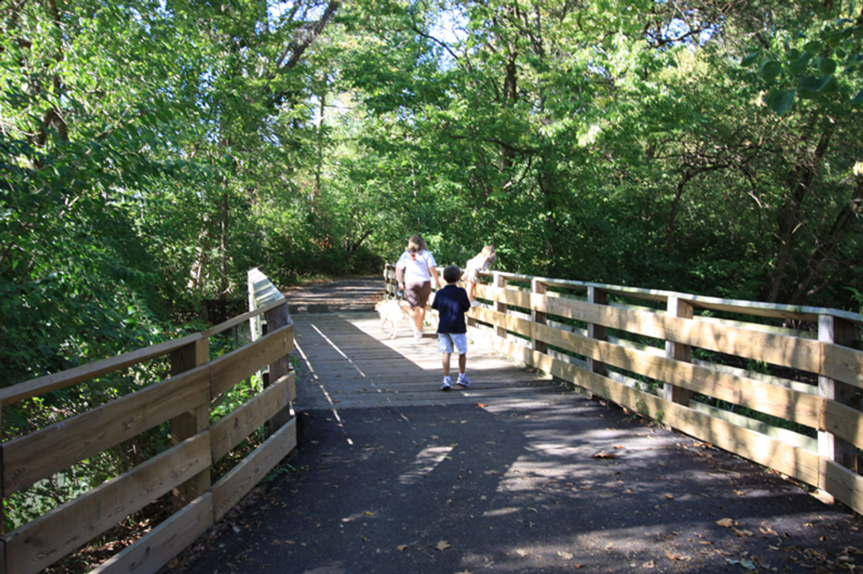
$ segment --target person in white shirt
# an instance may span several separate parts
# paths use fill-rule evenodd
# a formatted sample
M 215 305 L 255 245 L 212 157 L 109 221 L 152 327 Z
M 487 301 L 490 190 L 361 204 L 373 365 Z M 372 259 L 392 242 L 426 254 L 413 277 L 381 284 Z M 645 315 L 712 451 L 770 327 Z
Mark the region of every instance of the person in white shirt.
M 420 234 L 415 234 L 410 237 L 407 249 L 401 256 L 396 264 L 396 273 L 399 290 L 404 290 L 405 296 L 413 311 L 413 317 L 416 325 L 415 338 L 420 339 L 422 335 L 422 329 L 427 303 L 431 293 L 431 281 L 433 277 L 437 288 L 441 285 L 436 268 L 437 264 L 432 253 L 428 249 L 427 245 Z
M 473 305 L 476 305 L 475 301 L 476 285 L 479 280 L 478 276 L 479 272 L 486 271 L 496 258 L 496 253 L 492 245 L 486 245 L 476 256 L 467 261 L 465 271 L 461 279 L 466 283 L 466 289 L 469 299 Z

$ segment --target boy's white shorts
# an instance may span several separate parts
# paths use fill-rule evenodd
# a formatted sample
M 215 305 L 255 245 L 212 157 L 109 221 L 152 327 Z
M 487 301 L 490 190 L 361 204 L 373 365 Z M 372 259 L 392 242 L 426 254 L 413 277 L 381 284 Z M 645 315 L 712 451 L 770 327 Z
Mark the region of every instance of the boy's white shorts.
M 437 347 L 439 352 L 452 354 L 455 347 L 459 355 L 463 355 L 467 353 L 468 344 L 467 339 L 467 335 L 464 333 L 460 334 L 446 333 L 438 333 Z

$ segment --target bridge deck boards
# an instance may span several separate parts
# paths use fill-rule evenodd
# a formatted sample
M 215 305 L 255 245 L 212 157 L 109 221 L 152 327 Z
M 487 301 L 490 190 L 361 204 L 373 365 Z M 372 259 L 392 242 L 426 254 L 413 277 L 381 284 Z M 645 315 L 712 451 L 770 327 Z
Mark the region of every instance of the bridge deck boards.
M 436 347 L 436 340 L 430 332 L 421 341 L 415 341 L 406 325 L 402 324 L 396 339 L 388 339 L 381 330 L 377 314 L 373 313 L 294 315 L 296 349 L 295 354 L 299 361 L 296 406 L 300 411 L 335 407 L 342 408 L 439 405 L 504 402 L 515 400 L 548 401 L 572 392 L 554 381 L 499 357 L 494 352 L 474 343 L 469 346 L 467 372 L 472 381 L 471 389 L 461 389 L 456 386 L 448 393 L 439 390 L 442 379 L 441 356 Z M 456 354 L 450 362 L 454 381 L 458 371 Z

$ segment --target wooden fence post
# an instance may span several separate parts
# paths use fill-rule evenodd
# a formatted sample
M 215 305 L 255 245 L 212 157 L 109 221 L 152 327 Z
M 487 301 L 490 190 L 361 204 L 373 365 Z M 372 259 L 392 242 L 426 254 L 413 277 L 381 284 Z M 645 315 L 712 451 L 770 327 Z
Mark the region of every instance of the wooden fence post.
M 287 302 L 279 306 L 265 313 L 267 329 L 270 333 L 274 332 L 280 328 L 290 324 L 291 320 L 289 315 Z M 269 365 L 268 375 L 265 379 L 265 387 L 273 384 L 290 371 L 290 360 L 288 356 L 284 356 Z M 268 424 L 269 430 L 268 434 L 271 435 L 291 420 L 291 408 L 289 400 L 288 405 L 276 414 L 270 419 Z
M 172 444 L 176 445 L 193 436 L 209 428 L 209 402 L 210 393 L 208 388 L 208 400 L 203 404 L 171 420 Z M 203 338 L 175 351 L 171 355 L 171 376 L 205 365 L 209 360 L 209 338 Z M 182 508 L 209 489 L 210 485 L 210 472 L 208 468 L 173 490 L 173 507 L 175 512 Z
M 496 289 L 504 290 L 508 284 L 508 280 L 499 273 L 501 272 L 493 272 L 494 281 L 494 285 Z M 506 315 L 507 311 L 507 304 L 496 299 L 495 300 L 494 307 L 495 311 Z M 504 343 L 507 337 L 507 330 L 505 326 L 503 327 L 497 326 L 495 329 L 495 335 L 499 338 L 501 338 Z
M 608 296 L 606 292 L 593 286 L 588 286 L 588 302 L 597 305 L 608 305 Z M 607 327 L 598 324 L 588 323 L 587 327 L 588 337 L 598 340 L 607 341 Z M 604 376 L 608 374 L 605 363 L 588 357 L 587 360 L 587 370 L 594 373 Z
M 531 309 L 532 322 L 543 325 L 547 325 L 547 313 L 545 312 L 536 310 L 532 304 Z M 539 281 L 535 277 L 531 281 L 531 293 L 539 295 L 544 295 L 547 291 L 547 286 Z M 531 346 L 533 350 L 543 353 L 547 353 L 547 344 L 543 341 L 538 340 L 535 337 L 531 339 Z
M 667 316 L 689 319 L 694 318 L 694 310 L 692 305 L 687 302 L 682 300 L 675 296 L 669 296 L 667 303 Z M 691 362 L 691 346 L 683 343 L 671 341 L 666 341 L 666 357 L 678 361 L 687 362 Z M 675 403 L 688 406 L 690 396 L 690 392 L 686 389 L 679 387 L 664 381 L 663 396 L 664 399 Z
M 819 456 L 832 460 L 854 471 L 859 472 L 858 458 L 854 444 L 837 437 L 831 433 L 819 429 L 818 436 L 818 452 Z M 854 323 L 829 315 L 819 315 L 819 342 L 853 347 L 856 339 L 856 327 Z M 825 399 L 831 399 L 837 402 L 857 408 L 855 387 L 824 376 L 819 376 L 819 396 Z

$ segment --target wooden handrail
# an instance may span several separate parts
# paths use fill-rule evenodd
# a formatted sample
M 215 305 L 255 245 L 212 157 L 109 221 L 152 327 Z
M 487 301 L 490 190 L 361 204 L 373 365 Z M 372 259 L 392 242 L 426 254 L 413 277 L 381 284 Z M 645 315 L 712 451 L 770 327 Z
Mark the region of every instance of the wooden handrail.
M 259 316 L 279 307 L 285 304 L 284 298 L 277 300 L 273 300 L 243 314 L 230 319 L 224 322 L 214 326 L 202 332 L 203 337 L 210 337 L 220 333 Z
M 207 329 L 203 332 L 191 334 L 180 338 L 132 351 L 113 357 L 90 363 L 64 371 L 30 380 L 13 386 L 0 389 L 0 406 L 10 405 L 23 400 L 39 396 L 89 380 L 169 354 L 196 341 L 211 337 L 268 312 L 285 304 L 284 299 L 270 301 L 250 311 Z
M 491 277 L 495 273 L 511 282 L 529 284 L 536 282 L 552 287 L 586 290 L 591 287 L 616 295 L 664 303 L 672 296 L 685 301 L 699 308 L 745 314 L 762 317 L 808 321 L 817 321 L 819 316 L 828 315 L 863 326 L 863 314 L 854 313 L 830 308 L 813 307 L 720 298 L 671 291 L 543 277 L 505 272 L 479 272 L 481 277 Z M 392 269 L 393 277 L 395 267 L 388 263 L 385 267 L 385 279 L 388 271 Z
M 859 512 L 863 512 L 863 479 L 858 472 L 855 449 L 863 448 L 863 414 L 855 390 L 863 387 L 863 357 L 855 331 L 863 324 L 863 315 L 832 309 L 774 304 L 707 297 L 682 293 L 497 272 L 479 274 L 494 281 L 477 285 L 477 299 L 493 303 L 471 309 L 468 314 L 475 339 L 482 339 L 502 353 L 655 420 L 824 490 Z M 769 377 L 690 356 L 693 349 L 773 365 L 788 373 L 795 373 L 802 381 L 791 381 L 779 375 Z M 764 318 L 802 320 L 820 325 L 818 334 L 753 322 Z M 694 395 L 733 404 L 768 422 L 734 414 L 693 400 Z M 607 301 L 609 294 L 665 304 L 665 309 Z M 808 428 L 810 437 L 769 425 L 769 416 Z M 738 316 L 734 321 L 698 317 L 694 309 L 731 312 Z M 384 270 L 387 293 L 395 293 L 394 268 L 388 264 Z M 571 291 L 583 292 L 586 297 L 572 296 Z
M 195 333 L 184 337 L 122 354 L 117 356 L 87 364 L 54 374 L 49 375 L 0 389 L 0 406 L 10 405 L 22 400 L 38 396 L 82 382 L 156 358 L 163 356 L 204 338 L 201 333 Z
M 132 469 L 0 537 L 0 571 L 10 574 L 35 574 L 165 494 L 173 492 L 175 514 L 96 570 L 102 572 L 156 571 L 218 520 L 296 445 L 296 425 L 289 405 L 296 395 L 294 373 L 288 369 L 287 355 L 293 350 L 293 325 L 287 313 L 287 301 L 264 275 L 254 269 L 254 292 L 263 295 L 253 300 L 250 311 L 205 331 L 0 390 L 0 404 L 7 405 L 98 377 L 170 353 L 173 374 L 166 379 L 55 424 L 0 444 L 0 480 L 4 498 L 170 420 L 175 445 Z M 216 360 L 209 361 L 207 349 L 209 337 L 264 314 L 271 325 L 270 333 Z M 268 370 L 274 383 L 214 424 L 209 423 L 211 401 L 260 370 Z M 271 430 L 268 439 L 216 483 L 210 487 L 210 468 L 251 433 L 264 426 Z

